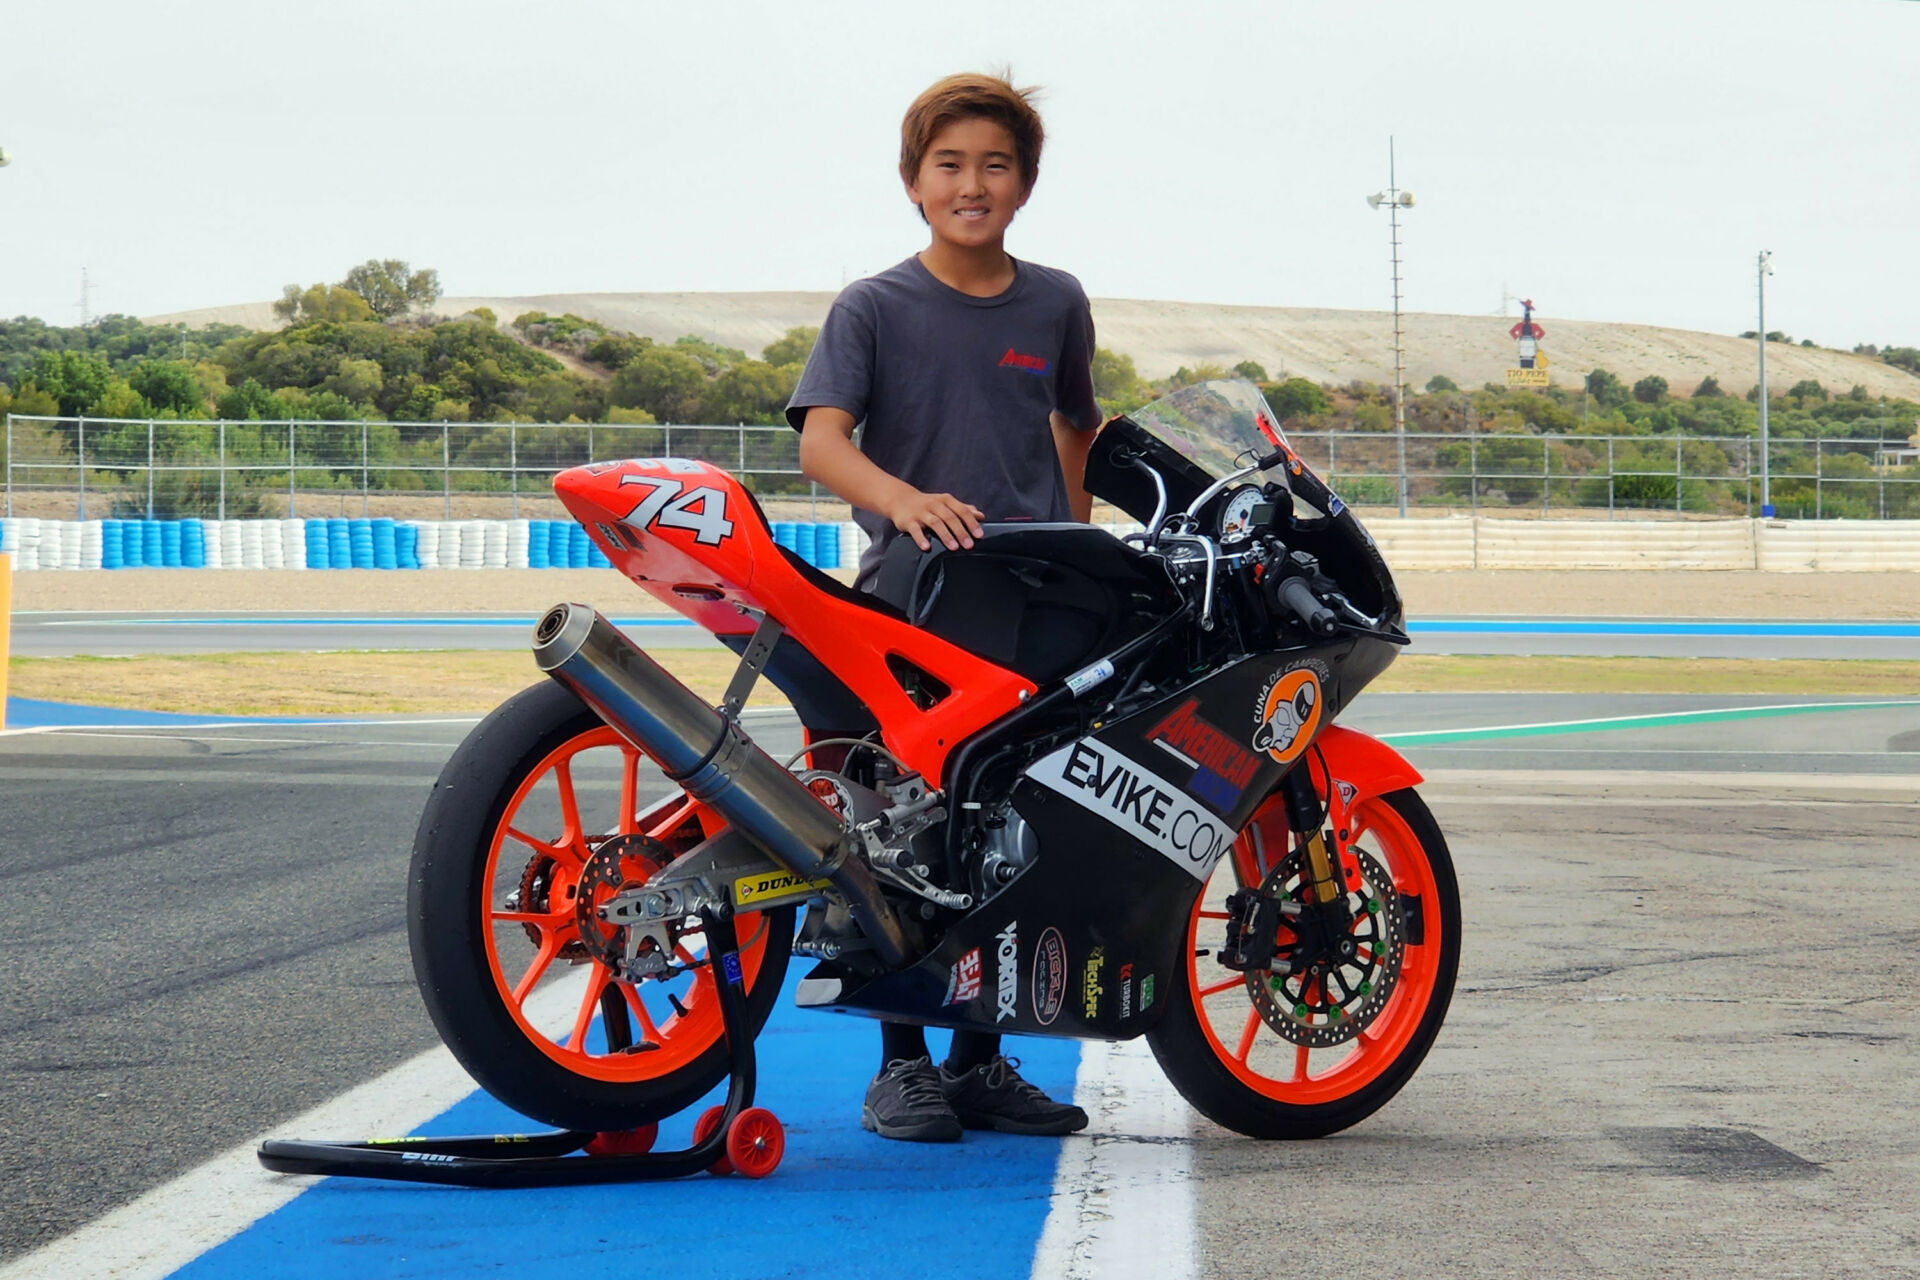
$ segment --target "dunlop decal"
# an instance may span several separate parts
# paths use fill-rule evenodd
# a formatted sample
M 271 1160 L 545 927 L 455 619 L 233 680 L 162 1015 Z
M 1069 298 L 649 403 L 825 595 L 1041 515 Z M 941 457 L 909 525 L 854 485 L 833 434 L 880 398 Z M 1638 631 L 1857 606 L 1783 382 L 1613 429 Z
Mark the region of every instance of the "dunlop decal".
M 815 893 L 831 887 L 831 882 L 825 879 L 808 879 L 787 871 L 768 871 L 740 877 L 733 883 L 733 896 L 735 908 L 744 908 L 761 904 L 767 901 Z

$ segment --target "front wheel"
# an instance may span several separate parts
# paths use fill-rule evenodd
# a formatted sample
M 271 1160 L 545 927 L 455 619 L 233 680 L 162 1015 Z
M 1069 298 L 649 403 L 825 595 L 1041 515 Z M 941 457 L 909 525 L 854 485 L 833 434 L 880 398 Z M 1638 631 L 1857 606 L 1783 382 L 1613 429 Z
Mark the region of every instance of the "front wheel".
M 520 692 L 480 723 L 451 757 L 432 791 L 416 837 L 408 894 L 410 942 L 418 985 L 437 1030 L 463 1066 L 494 1097 L 535 1120 L 578 1131 L 639 1129 L 691 1104 L 727 1075 L 728 1054 L 712 961 L 697 917 L 672 923 L 669 938 L 645 940 L 672 976 L 630 983 L 616 977 L 608 962 L 623 959 L 624 933 L 598 920 L 594 907 L 656 874 L 670 859 L 720 830 L 725 821 L 685 795 L 565 688 L 549 681 Z M 773 1008 L 789 958 L 795 911 L 789 907 L 735 917 L 750 1028 L 756 1035 Z
M 1147 1038 L 1164 1072 L 1191 1105 L 1218 1124 L 1258 1139 L 1316 1138 L 1347 1128 L 1384 1106 L 1412 1077 L 1439 1032 L 1450 1001 L 1458 963 L 1461 921 L 1457 883 L 1444 838 L 1420 796 L 1409 788 L 1356 804 L 1347 869 L 1347 923 L 1337 931 L 1281 923 L 1272 968 L 1238 973 L 1211 959 L 1225 932 L 1225 895 L 1236 887 L 1261 886 L 1282 900 L 1304 901 L 1310 894 L 1296 853 L 1290 853 L 1283 805 L 1276 797 L 1258 812 L 1196 902 L 1167 1014 Z

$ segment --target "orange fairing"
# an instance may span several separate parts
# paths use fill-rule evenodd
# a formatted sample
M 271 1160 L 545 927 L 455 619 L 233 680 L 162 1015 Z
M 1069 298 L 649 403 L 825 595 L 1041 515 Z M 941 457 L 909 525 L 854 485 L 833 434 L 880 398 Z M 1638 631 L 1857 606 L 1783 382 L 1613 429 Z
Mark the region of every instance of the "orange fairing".
M 1327 768 L 1334 778 L 1355 788 L 1357 793 L 1347 803 L 1385 795 L 1397 790 L 1414 787 L 1423 781 L 1422 775 L 1394 749 L 1369 735 L 1336 723 L 1327 727 L 1313 742 L 1313 749 L 1324 756 Z M 1317 786 L 1321 785 L 1321 769 L 1316 761 L 1310 771 Z
M 893 617 L 818 589 L 784 557 L 745 489 L 723 469 L 689 459 L 665 458 L 594 464 L 561 472 L 554 481 L 555 493 L 618 569 L 642 588 L 718 636 L 751 633 L 757 621 L 742 610 L 764 611 L 831 668 L 873 712 L 891 749 L 938 786 L 946 755 L 956 744 L 1017 706 L 1035 684 Z M 911 664 L 952 691 L 926 710 L 911 701 L 888 666 L 889 656 Z

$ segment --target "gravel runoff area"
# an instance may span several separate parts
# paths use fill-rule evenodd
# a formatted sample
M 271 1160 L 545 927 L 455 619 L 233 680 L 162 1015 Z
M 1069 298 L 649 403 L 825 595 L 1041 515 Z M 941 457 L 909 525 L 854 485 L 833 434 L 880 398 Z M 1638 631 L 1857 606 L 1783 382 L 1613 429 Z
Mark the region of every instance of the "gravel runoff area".
M 626 616 L 669 611 L 607 570 L 291 571 L 158 570 L 40 571 L 15 575 L 12 606 L 18 611 L 263 612 L 383 614 L 536 613 L 561 600 L 580 600 Z M 1480 570 L 1408 572 L 1397 576 L 1413 617 L 1478 616 L 1664 617 L 1790 619 L 1920 619 L 1920 573 L 1822 573 Z

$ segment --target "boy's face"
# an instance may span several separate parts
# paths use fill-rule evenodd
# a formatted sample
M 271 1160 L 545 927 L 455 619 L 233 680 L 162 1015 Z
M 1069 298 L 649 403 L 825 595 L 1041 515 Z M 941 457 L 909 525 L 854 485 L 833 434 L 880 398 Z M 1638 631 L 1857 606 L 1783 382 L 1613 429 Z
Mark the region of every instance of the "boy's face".
M 935 238 L 968 248 L 998 245 L 1018 209 L 1026 203 L 1031 191 L 1023 187 L 1015 140 L 1004 126 L 983 118 L 969 118 L 951 123 L 935 135 L 922 159 L 916 180 L 906 186 L 910 199 L 920 206 Z

